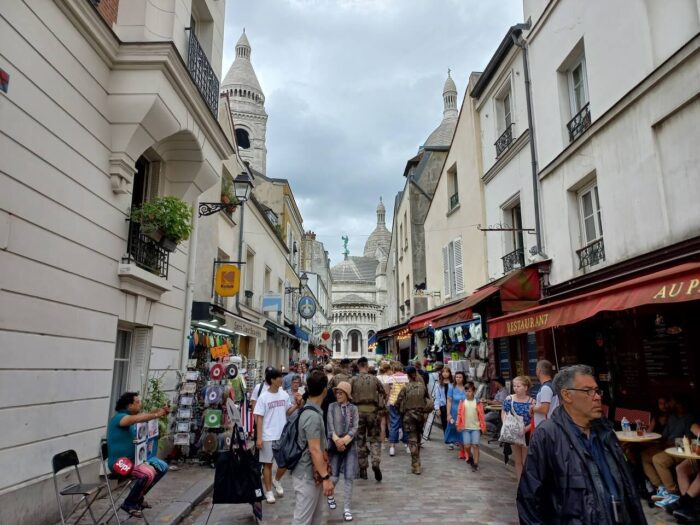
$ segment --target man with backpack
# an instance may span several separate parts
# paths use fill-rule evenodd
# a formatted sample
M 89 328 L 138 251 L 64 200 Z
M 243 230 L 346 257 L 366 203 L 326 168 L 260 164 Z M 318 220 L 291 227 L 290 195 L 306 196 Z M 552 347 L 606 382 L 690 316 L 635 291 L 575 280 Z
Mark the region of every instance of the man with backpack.
M 295 494 L 295 504 L 292 525 L 321 525 L 325 498 L 333 495 L 334 487 L 330 477 L 331 473 L 328 460 L 326 431 L 321 408 L 321 404 L 325 396 L 328 379 L 322 370 L 314 369 L 309 375 L 307 381 L 307 390 L 308 398 L 305 406 L 298 416 L 298 431 L 297 440 L 298 446 L 304 448 L 301 456 L 292 471 L 292 475 Z
M 368 441 L 371 454 L 372 468 L 376 481 L 382 481 L 382 473 L 380 469 L 381 453 L 381 419 L 383 418 L 386 405 L 386 396 L 383 384 L 376 376 L 369 374 L 368 359 L 364 356 L 359 358 L 357 362 L 359 373 L 350 380 L 352 391 L 351 396 L 358 409 L 359 421 L 356 439 L 358 452 L 359 470 L 359 479 L 367 479 L 367 470 L 369 465 L 367 445 Z
M 535 429 L 552 415 L 555 408 L 559 405 L 558 398 L 554 393 L 552 385 L 553 373 L 553 367 L 551 362 L 547 360 L 539 360 L 536 366 L 536 375 L 541 387 L 536 397 L 536 403 L 532 410 L 533 410 Z

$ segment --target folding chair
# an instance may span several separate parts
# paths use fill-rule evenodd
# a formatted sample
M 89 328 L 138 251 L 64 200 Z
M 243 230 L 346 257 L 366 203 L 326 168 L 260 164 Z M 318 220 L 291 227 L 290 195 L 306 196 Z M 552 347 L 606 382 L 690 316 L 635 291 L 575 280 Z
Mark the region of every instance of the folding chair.
M 88 512 L 94 524 L 98 524 L 93 512 L 91 506 L 105 487 L 104 484 L 99 483 L 87 484 L 82 482 L 81 476 L 78 468 L 79 462 L 77 454 L 74 450 L 68 450 L 53 456 L 52 461 L 53 477 L 53 481 L 62 524 L 66 525 L 66 520 L 68 520 L 78 508 L 82 502 L 85 502 L 86 508 L 77 519 L 75 523 L 79 523 L 83 516 Z M 58 473 L 72 467 L 77 475 L 78 483 L 72 483 L 59 490 L 57 478 Z M 82 496 L 78 502 L 65 517 L 61 503 L 61 496 Z
M 99 517 L 100 522 L 112 509 L 118 525 L 122 523 L 118 515 L 119 506 L 116 504 L 130 488 L 133 481 L 133 477 L 125 477 L 117 475 L 111 472 L 108 461 L 108 447 L 106 439 L 101 439 L 100 444 L 100 457 L 102 462 L 103 468 L 107 482 L 106 482 L 108 494 L 110 501 L 111 509 L 109 508 Z M 115 491 L 111 491 L 110 480 L 116 480 L 118 484 Z M 142 514 L 143 521 L 148 525 L 146 517 Z M 111 521 L 112 516 L 104 523 L 107 524 Z M 133 518 L 130 515 L 126 520 Z M 121 483 L 124 485 L 120 487 Z

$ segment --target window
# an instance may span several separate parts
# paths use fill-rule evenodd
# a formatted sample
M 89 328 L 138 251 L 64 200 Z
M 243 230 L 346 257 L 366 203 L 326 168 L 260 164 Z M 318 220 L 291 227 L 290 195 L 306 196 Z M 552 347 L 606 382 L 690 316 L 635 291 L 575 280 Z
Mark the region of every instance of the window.
M 585 60 L 582 56 L 568 72 L 569 95 L 571 107 L 571 116 L 573 117 L 583 109 L 589 101 L 588 96 L 587 80 Z
M 245 291 L 254 291 L 254 276 L 255 258 L 255 254 L 251 249 L 247 249 L 246 255 L 245 274 L 246 272 L 245 285 Z
M 361 339 L 361 335 L 358 331 L 354 331 L 350 333 L 350 346 L 351 352 L 356 353 L 360 352 Z
M 581 218 L 582 234 L 584 245 L 587 245 L 603 237 L 601 212 L 597 184 L 593 184 L 579 193 L 579 206 Z
M 512 110 L 510 86 L 508 86 L 506 90 L 500 94 L 496 101 L 497 108 L 498 128 L 498 134 L 500 135 L 512 125 Z
M 447 175 L 447 186 L 448 190 L 449 206 L 448 210 L 453 210 L 458 206 L 459 202 L 458 182 L 457 175 L 457 169 L 455 164 L 448 170 Z
M 271 270 L 270 268 L 266 266 L 265 269 L 263 288 L 263 293 L 273 292 L 272 288 L 271 287 Z
M 130 391 L 139 392 L 143 395 L 146 384 L 149 366 L 150 346 L 150 329 L 145 327 L 138 327 L 131 329 L 119 328 L 117 334 L 111 394 L 109 412 L 111 414 L 118 398 L 125 392 Z
M 464 292 L 463 268 L 462 239 L 459 237 L 448 243 L 443 249 L 443 264 L 444 286 L 445 297 L 455 296 Z
M 333 334 L 333 348 L 334 354 L 340 355 L 341 353 L 341 346 L 342 336 L 341 332 L 337 331 L 336 330 Z
M 131 340 L 132 332 L 128 330 L 123 330 L 119 329 L 117 335 L 114 363 L 112 386 L 109 409 L 111 415 L 117 400 L 122 394 L 127 391 L 130 359 L 131 353 Z
M 249 134 L 247 130 L 240 128 L 235 129 L 236 141 L 237 144 L 240 149 L 250 149 L 250 141 Z
M 408 250 L 408 237 L 407 233 L 408 229 L 407 212 L 404 212 L 404 231 L 403 229 L 404 237 L 404 250 Z

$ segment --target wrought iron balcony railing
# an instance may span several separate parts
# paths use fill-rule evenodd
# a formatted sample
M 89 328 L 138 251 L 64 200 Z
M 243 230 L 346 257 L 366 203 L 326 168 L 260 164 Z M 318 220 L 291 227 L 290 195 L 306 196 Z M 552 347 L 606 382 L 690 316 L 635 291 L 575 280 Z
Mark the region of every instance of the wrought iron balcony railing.
M 127 264 L 134 263 L 139 267 L 160 277 L 168 279 L 169 259 L 170 252 L 163 248 L 160 244 L 150 237 L 142 233 L 138 223 L 129 221 L 129 235 L 127 243 L 127 253 L 122 259 L 122 263 Z
M 585 132 L 591 126 L 590 105 L 588 102 L 567 124 L 568 133 L 569 133 L 570 142 L 572 142 Z
M 215 74 L 207 57 L 194 33 L 190 30 L 188 50 L 188 68 L 190 75 L 214 117 L 217 118 L 219 95 L 219 81 Z
M 522 268 L 524 265 L 524 248 L 518 248 L 502 257 L 503 266 L 505 274 L 516 268 Z
M 579 269 L 598 264 L 600 262 L 605 260 L 605 252 L 603 238 L 601 238 L 576 251 L 579 258 Z
M 495 145 L 497 157 L 498 157 L 509 147 L 513 140 L 513 135 L 512 131 L 513 127 L 513 122 L 507 126 L 505 130 L 494 144 Z
M 458 193 L 455 193 L 450 196 L 449 203 L 449 209 L 451 210 L 455 208 L 459 203 L 459 197 Z

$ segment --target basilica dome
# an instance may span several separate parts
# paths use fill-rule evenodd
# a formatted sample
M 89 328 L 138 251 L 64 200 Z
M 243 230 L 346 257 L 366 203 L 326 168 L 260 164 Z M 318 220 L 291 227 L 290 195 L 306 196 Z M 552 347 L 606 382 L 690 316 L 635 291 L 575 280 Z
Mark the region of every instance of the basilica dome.
M 448 69 L 448 77 L 444 83 L 443 92 L 443 102 L 444 106 L 443 119 L 440 124 L 429 136 L 422 148 L 431 147 L 446 147 L 450 146 L 456 127 L 458 115 L 457 106 L 457 88 Z
M 377 217 L 377 225 L 375 229 L 370 235 L 367 240 L 364 247 L 364 257 L 375 258 L 373 259 L 385 258 L 388 253 L 391 241 L 391 232 L 386 228 L 385 219 L 386 210 L 381 198 L 376 211 Z M 377 249 L 380 249 L 383 255 L 381 257 L 377 257 Z

